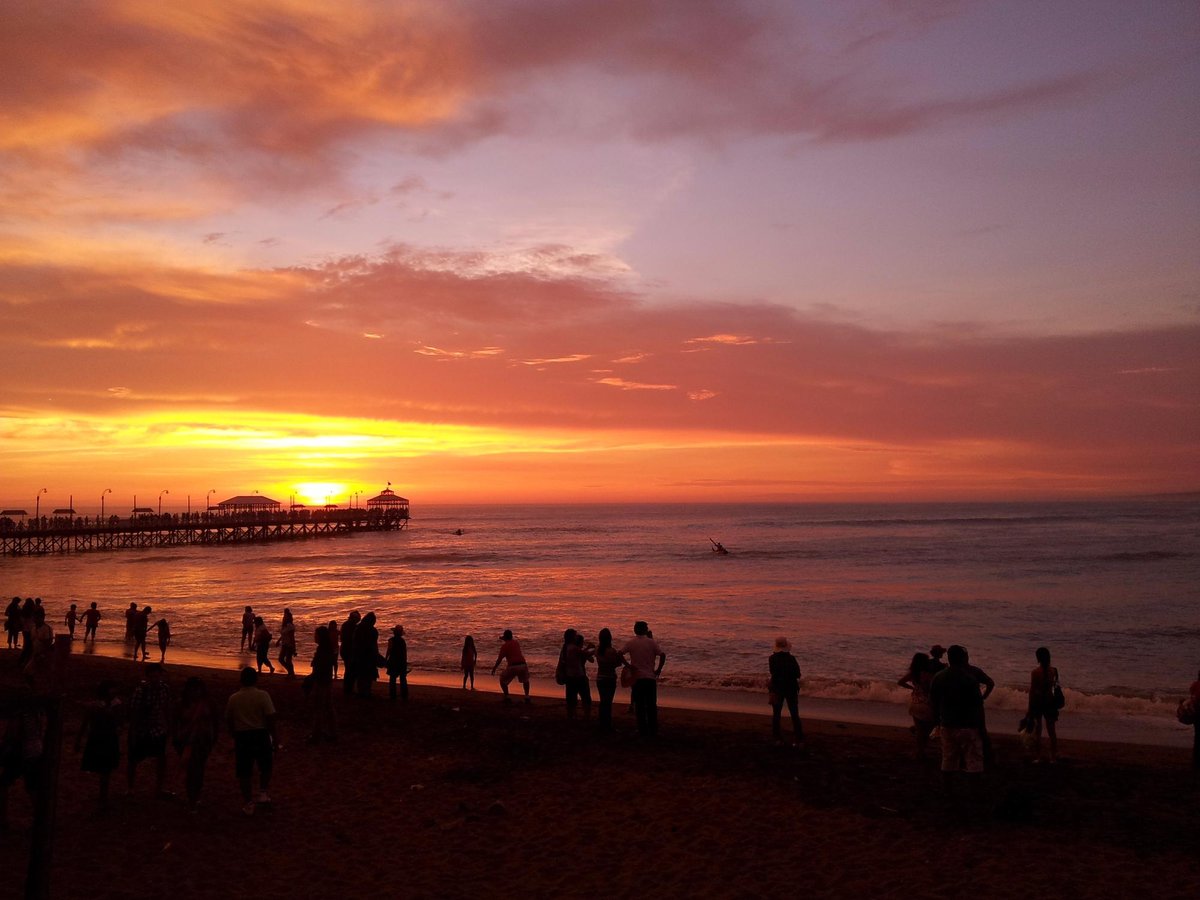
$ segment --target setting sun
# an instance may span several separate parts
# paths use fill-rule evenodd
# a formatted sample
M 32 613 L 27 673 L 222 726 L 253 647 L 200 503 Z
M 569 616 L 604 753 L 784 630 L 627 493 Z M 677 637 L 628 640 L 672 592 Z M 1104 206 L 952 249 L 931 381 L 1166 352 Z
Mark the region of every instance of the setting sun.
M 347 502 L 348 485 L 340 482 L 305 482 L 293 484 L 291 493 L 295 503 L 310 506 L 321 506 L 332 503 L 344 506 Z

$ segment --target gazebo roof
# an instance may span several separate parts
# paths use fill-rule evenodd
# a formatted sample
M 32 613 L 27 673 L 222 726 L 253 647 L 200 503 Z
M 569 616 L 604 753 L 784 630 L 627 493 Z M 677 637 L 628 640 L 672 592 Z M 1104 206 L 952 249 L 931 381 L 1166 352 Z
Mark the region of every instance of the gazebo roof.
M 407 498 L 400 497 L 389 487 L 383 490 L 380 494 L 367 500 L 367 505 L 399 505 L 408 503 Z
M 26 510 L 22 509 L 17 509 L 6 509 L 0 510 L 0 515 L 7 516 L 27 516 L 28 514 Z
M 239 495 L 220 502 L 217 508 L 234 507 L 248 507 L 252 508 L 259 507 L 263 508 L 280 506 L 280 502 L 264 496 L 256 495 Z

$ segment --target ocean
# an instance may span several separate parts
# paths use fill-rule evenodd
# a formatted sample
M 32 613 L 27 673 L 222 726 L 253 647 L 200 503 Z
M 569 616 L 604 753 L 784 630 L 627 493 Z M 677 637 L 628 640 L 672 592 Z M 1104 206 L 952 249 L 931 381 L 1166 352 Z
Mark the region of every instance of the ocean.
M 1073 715 L 1092 721 L 1090 734 L 1180 744 L 1191 734 L 1174 723 L 1174 706 L 1200 668 L 1200 500 L 983 504 L 807 504 L 422 506 L 417 499 L 408 531 L 243 546 L 197 547 L 0 559 L 0 594 L 42 597 L 57 629 L 68 604 L 97 601 L 104 614 L 99 653 L 123 651 L 123 610 L 133 600 L 170 619 L 176 650 L 231 664 L 238 656 L 241 609 L 250 604 L 277 633 L 281 610 L 289 606 L 297 619 L 301 659 L 311 654 L 311 629 L 354 610 L 377 612 L 382 640 L 396 623 L 405 627 L 415 680 L 453 681 L 464 634 L 475 636 L 484 684 L 501 630 L 511 628 L 520 639 L 536 676 L 551 678 L 562 632 L 573 626 L 592 639 L 603 626 L 623 641 L 636 619 L 646 619 L 668 655 L 662 691 L 718 707 L 764 702 L 766 661 L 777 634 L 789 637 L 804 674 L 803 697 L 811 703 L 877 710 L 870 718 L 903 721 L 907 693 L 894 684 L 915 651 L 960 642 L 999 685 L 988 709 L 1020 715 L 1036 646 L 1050 647 L 1068 697 L 1063 733 Z M 724 543 L 729 555 L 712 553 L 710 538 Z

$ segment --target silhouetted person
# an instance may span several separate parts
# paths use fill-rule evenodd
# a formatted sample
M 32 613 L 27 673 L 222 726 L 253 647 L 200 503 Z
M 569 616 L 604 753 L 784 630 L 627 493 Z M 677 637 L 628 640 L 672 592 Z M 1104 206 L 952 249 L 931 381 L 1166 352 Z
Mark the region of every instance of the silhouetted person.
M 311 661 L 311 672 L 307 679 L 309 696 L 312 707 L 313 722 L 312 731 L 308 738 L 308 743 L 316 743 L 322 740 L 332 741 L 336 739 L 336 721 L 332 698 L 332 686 L 337 656 L 337 652 L 328 626 L 320 626 L 314 632 L 315 651 Z
M 908 711 L 914 722 L 914 733 L 917 745 L 915 756 L 918 760 L 923 759 L 930 735 L 935 724 L 933 709 L 930 700 L 930 689 L 935 672 L 931 669 L 931 659 L 929 655 L 919 652 L 913 655 L 908 671 L 897 682 L 900 686 L 909 688 L 911 693 Z
M 78 620 L 77 604 L 71 603 L 65 617 L 65 623 L 67 626 L 69 636 L 74 640 L 76 624 Z
M 995 688 L 995 682 L 979 667 L 971 664 L 968 657 L 967 669 L 976 680 L 977 684 L 983 688 L 981 700 L 979 732 L 982 744 L 985 767 L 990 768 L 994 763 L 994 754 L 986 724 L 986 713 L 982 701 L 986 701 Z M 967 653 L 964 647 L 962 652 Z
M 404 635 L 404 630 L 402 626 L 398 625 L 393 628 L 393 635 L 388 642 L 386 658 L 386 669 L 389 679 L 389 699 L 395 702 L 397 695 L 397 680 L 400 685 L 400 696 L 403 701 L 408 701 L 408 682 L 407 645 Z
M 8 649 L 16 649 L 19 645 L 21 630 L 21 601 L 19 597 L 13 597 L 5 610 L 5 627 Z
M 34 602 L 33 598 L 27 597 L 21 606 L 20 619 L 20 624 L 22 641 L 20 654 L 18 660 L 19 667 L 23 669 L 28 662 L 32 651 L 32 637 L 35 624 L 35 614 L 38 607 Z
M 1059 715 L 1059 710 L 1055 697 L 1055 689 L 1059 676 L 1057 668 L 1050 664 L 1051 656 L 1050 651 L 1043 646 L 1034 651 L 1038 666 L 1032 670 L 1028 699 L 1027 716 L 1034 725 L 1037 753 L 1036 759 L 1040 760 L 1042 727 L 1044 722 L 1049 739 L 1050 759 L 1052 763 L 1058 761 L 1056 725 Z
M 334 652 L 334 657 L 332 667 L 333 679 L 338 678 L 340 643 L 340 631 L 336 620 L 331 620 L 326 627 L 328 631 L 328 641 Z
M 278 642 L 279 650 L 278 659 L 289 677 L 294 677 L 295 673 L 293 659 L 296 653 L 296 632 L 293 617 L 290 609 L 284 608 Z
M 245 815 L 253 815 L 256 803 L 266 804 L 271 802 L 268 792 L 273 766 L 276 711 L 269 694 L 256 686 L 258 675 L 254 668 L 248 666 L 241 669 L 240 689 L 230 696 L 226 706 L 225 719 L 234 740 L 235 770 L 244 803 L 242 810 Z M 256 799 L 252 796 L 252 779 L 255 765 L 259 772 L 260 791 Z
M 948 793 L 954 799 L 953 778 L 955 772 L 965 772 L 974 778 L 984 771 L 984 757 L 981 730 L 983 718 L 983 700 L 980 694 L 978 680 L 969 667 L 967 650 L 954 644 L 948 651 L 949 666 L 933 676 L 930 691 L 931 702 L 936 720 L 941 728 L 942 759 L 941 770 Z
M 928 667 L 930 672 L 935 675 L 940 671 L 946 668 L 946 663 L 943 659 L 946 653 L 946 648 L 939 644 L 934 644 L 929 651 L 929 660 Z
M 804 740 L 802 725 L 798 712 L 798 699 L 801 671 L 796 658 L 792 655 L 790 642 L 785 636 L 776 637 L 773 652 L 768 661 L 772 715 L 772 735 L 777 744 L 782 744 L 781 712 L 785 703 L 788 707 L 793 731 L 793 744 L 798 747 Z
M 566 706 L 568 718 L 575 718 L 577 704 L 582 704 L 584 717 L 590 719 L 592 701 L 586 664 L 594 660 L 594 644 L 585 641 L 582 635 L 572 630 L 570 639 L 565 643 L 562 652 Z
M 34 606 L 33 624 L 30 634 L 28 658 L 23 671 L 36 691 L 45 691 L 49 689 L 53 665 L 53 655 L 54 633 L 52 628 L 46 620 L 46 610 L 40 606 Z
M 466 635 L 461 653 L 460 664 L 463 674 L 463 690 L 467 689 L 469 680 L 471 690 L 474 690 L 474 677 L 478 654 L 472 635 Z
M 166 748 L 171 722 L 171 694 L 161 663 L 150 663 L 145 668 L 145 679 L 135 688 L 130 702 L 129 718 L 128 791 L 133 792 L 137 767 L 142 760 L 154 757 L 156 765 L 156 789 L 159 795 L 165 795 L 166 761 Z
M 203 680 L 195 676 L 188 678 L 184 686 L 177 718 L 174 743 L 185 770 L 185 787 L 188 803 L 193 810 L 197 807 L 203 786 L 207 761 L 219 735 L 221 717 L 216 705 L 209 696 Z
M 262 668 L 265 664 L 273 675 L 275 669 L 269 658 L 269 651 L 273 636 L 267 628 L 261 616 L 255 616 L 254 621 L 254 631 L 250 647 L 256 652 L 256 659 L 257 671 L 261 673 Z
M 343 667 L 344 693 L 348 696 L 354 692 L 355 682 L 353 673 L 354 653 L 354 637 L 361 618 L 359 611 L 352 611 L 342 625 L 340 633 L 340 651 Z
M 134 621 L 138 614 L 138 610 L 136 602 L 131 602 L 129 608 L 125 611 L 126 625 L 126 630 L 125 637 L 126 641 L 132 641 L 134 637 Z
M 623 647 L 622 654 L 627 657 L 634 672 L 634 681 L 631 692 L 636 714 L 638 731 L 643 737 L 654 737 L 657 733 L 657 680 L 665 663 L 665 654 L 650 634 L 647 622 L 638 620 L 634 626 L 635 636 Z
M 598 730 L 606 733 L 612 731 L 612 709 L 618 681 L 618 672 L 625 663 L 624 657 L 615 649 L 610 629 L 602 628 L 599 632 L 595 658 L 597 669 L 595 679 L 599 699 L 598 720 Z
M 1200 715 L 1195 715 L 1193 722 L 1194 735 L 1193 744 L 1192 765 L 1194 770 L 1200 771 Z M 1200 672 L 1198 672 L 1197 679 L 1189 687 L 1189 698 L 1192 702 L 1193 709 L 1200 714 Z
M 133 639 L 134 643 L 133 656 L 136 661 L 140 649 L 142 661 L 148 660 L 148 653 L 146 644 L 152 609 L 148 604 L 140 611 L 135 613 L 133 620 Z
M 99 611 L 96 602 L 92 602 L 89 607 L 83 614 L 83 618 L 85 625 L 84 641 L 92 640 L 93 644 L 96 638 L 97 627 L 102 615 Z
M 373 684 L 378 678 L 378 669 L 381 659 L 378 647 L 378 631 L 375 625 L 377 616 L 372 612 L 368 612 L 357 625 L 354 631 L 353 658 L 353 678 L 358 696 L 365 699 L 371 696 Z
M 244 651 L 249 648 L 252 649 L 255 630 L 255 617 L 252 607 L 248 605 L 245 608 L 241 618 L 241 640 L 240 649 Z
M 523 688 L 525 702 L 530 703 L 530 679 L 528 666 L 518 641 L 514 639 L 512 630 L 506 629 L 501 636 L 501 644 L 497 658 L 491 670 L 493 676 L 501 661 L 506 661 L 505 669 L 501 675 L 499 681 L 505 703 L 511 703 L 508 685 L 514 678 L 520 682 Z
M 165 656 L 167 648 L 171 641 L 171 632 L 169 623 L 163 616 L 153 624 L 157 632 L 157 641 L 160 652 L 160 662 L 165 662 Z
M 124 711 L 120 700 L 117 696 L 115 684 L 109 680 L 104 680 L 98 685 L 96 699 L 87 704 L 84 719 L 76 739 L 76 750 L 83 749 L 81 771 L 96 773 L 99 778 L 99 789 L 98 804 L 101 810 L 107 809 L 111 775 L 118 768 L 120 760 L 120 729 Z

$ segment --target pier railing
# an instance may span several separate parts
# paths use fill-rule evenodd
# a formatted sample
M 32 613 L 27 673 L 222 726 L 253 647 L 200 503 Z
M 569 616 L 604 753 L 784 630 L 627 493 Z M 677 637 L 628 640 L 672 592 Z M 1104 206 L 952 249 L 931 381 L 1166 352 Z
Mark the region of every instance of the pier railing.
M 286 512 L 269 512 L 150 514 L 127 517 L 43 517 L 20 522 L 0 518 L 0 555 L 12 556 L 192 545 L 236 544 L 313 538 L 376 531 L 394 531 L 406 529 L 409 519 L 408 510 L 371 510 L 354 508 L 345 510 L 302 510 Z

